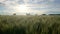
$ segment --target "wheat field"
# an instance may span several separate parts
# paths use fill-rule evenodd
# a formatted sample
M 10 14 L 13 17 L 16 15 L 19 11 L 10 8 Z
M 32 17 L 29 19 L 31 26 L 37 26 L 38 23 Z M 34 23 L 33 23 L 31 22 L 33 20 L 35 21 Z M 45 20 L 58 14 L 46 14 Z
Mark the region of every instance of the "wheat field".
M 15 15 L 14 17 L 14 15 L 10 16 L 6 15 L 0 15 L 0 34 L 60 34 L 60 16 L 56 15 L 57 16 L 52 15 L 54 16 L 47 15 L 35 16 L 19 16 Z

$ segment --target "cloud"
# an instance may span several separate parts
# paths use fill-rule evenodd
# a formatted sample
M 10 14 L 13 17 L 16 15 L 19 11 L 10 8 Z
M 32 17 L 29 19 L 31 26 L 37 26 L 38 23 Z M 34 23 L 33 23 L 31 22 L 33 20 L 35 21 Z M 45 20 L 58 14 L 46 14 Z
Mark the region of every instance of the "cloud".
M 60 11 L 48 11 L 44 14 L 60 14 Z
M 8 0 L 0 0 L 0 2 L 4 2 Z
M 16 12 L 15 7 L 18 5 L 23 5 L 23 4 L 27 6 L 29 8 L 28 12 L 32 13 L 36 14 L 35 13 L 39 14 L 40 12 L 40 14 L 44 13 L 48 13 L 52 11 L 55 11 L 56 14 L 57 11 L 60 11 L 60 3 L 59 5 L 60 2 L 57 1 L 60 1 L 60 0 L 0 0 L 0 12 L 1 14 L 3 10 L 4 14 L 11 14 L 15 12 Z M 24 13 L 17 12 L 17 14 L 21 13 L 19 14 L 26 14 Z M 60 12 L 59 12 L 59 13 L 60 13 Z

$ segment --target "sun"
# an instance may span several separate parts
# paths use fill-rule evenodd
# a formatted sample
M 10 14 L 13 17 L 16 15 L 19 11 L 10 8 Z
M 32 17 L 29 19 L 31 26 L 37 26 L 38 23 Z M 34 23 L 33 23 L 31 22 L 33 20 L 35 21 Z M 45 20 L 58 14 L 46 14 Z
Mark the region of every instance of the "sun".
M 16 12 L 28 12 L 28 8 L 29 9 L 26 5 L 17 5 L 15 8 Z
M 17 5 L 17 9 L 22 10 L 26 10 L 27 8 L 27 7 L 23 5 L 19 5 L 18 7 Z

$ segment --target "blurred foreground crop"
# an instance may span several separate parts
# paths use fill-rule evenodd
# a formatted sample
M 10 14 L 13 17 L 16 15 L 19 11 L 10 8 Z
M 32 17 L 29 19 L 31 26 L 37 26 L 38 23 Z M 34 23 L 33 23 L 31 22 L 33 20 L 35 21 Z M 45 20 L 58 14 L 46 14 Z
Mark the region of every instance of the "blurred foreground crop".
M 60 34 L 60 16 L 0 16 L 0 34 Z

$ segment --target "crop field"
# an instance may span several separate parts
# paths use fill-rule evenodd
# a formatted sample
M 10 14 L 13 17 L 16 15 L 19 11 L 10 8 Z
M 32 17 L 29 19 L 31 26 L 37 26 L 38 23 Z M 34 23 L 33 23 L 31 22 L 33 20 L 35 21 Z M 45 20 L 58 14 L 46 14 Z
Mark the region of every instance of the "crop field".
M 48 15 L 34 16 L 20 16 L 14 15 L 10 16 L 6 15 L 2 16 L 4 15 L 0 15 L 0 34 L 60 34 L 60 16 L 57 15 L 53 16 L 54 15 L 50 16 L 52 15 Z

